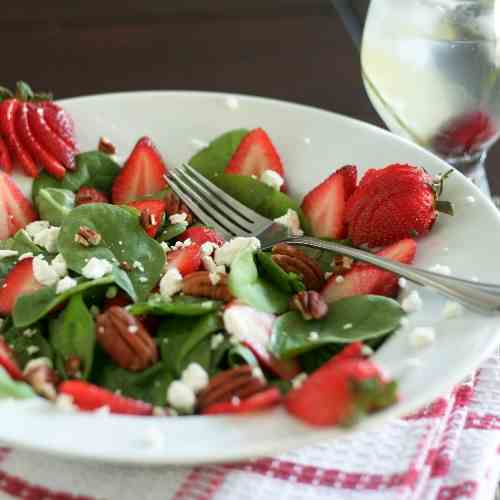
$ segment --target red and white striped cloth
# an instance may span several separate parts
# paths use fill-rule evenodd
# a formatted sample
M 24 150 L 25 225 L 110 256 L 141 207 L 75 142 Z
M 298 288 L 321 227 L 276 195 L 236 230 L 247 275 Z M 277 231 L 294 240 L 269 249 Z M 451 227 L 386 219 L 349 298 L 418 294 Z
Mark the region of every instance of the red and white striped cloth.
M 306 499 L 353 500 L 363 499 L 384 500 L 412 500 L 493 499 L 497 481 L 500 475 L 500 358 L 494 355 L 471 378 L 455 388 L 450 395 L 440 398 L 418 413 L 389 423 L 377 430 L 359 433 L 352 437 L 249 462 L 228 465 L 187 468 L 175 467 L 146 469 L 73 463 L 23 451 L 0 448 L 0 499 L 19 498 L 34 500 L 92 500 L 96 499 L 123 500 L 298 500 Z

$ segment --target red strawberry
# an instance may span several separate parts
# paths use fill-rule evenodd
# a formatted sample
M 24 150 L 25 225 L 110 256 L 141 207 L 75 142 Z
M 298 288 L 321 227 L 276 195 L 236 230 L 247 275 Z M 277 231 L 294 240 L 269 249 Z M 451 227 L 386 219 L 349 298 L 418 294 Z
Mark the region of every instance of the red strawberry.
M 346 203 L 356 188 L 357 174 L 357 170 L 355 166 L 345 166 L 335 172 L 306 195 L 303 200 L 301 208 L 310 223 L 313 235 L 322 238 L 342 239 L 346 236 L 347 230 L 345 218 Z
M 224 322 L 229 333 L 236 336 L 244 345 L 250 349 L 262 366 L 275 374 L 279 377 L 285 380 L 290 380 L 300 373 L 301 369 L 296 359 L 282 360 L 274 357 L 268 350 L 267 346 L 272 333 L 272 327 L 275 320 L 274 315 L 256 310 L 251 307 L 236 301 L 233 301 L 226 306 L 224 313 Z
M 143 227 L 149 236 L 154 238 L 158 230 L 162 226 L 165 215 L 165 202 L 160 200 L 147 200 L 143 201 L 130 202 L 128 205 L 137 209 L 141 212 L 140 220 Z
M 442 188 L 443 176 L 440 181 L 435 181 L 422 169 L 407 165 L 394 164 L 381 169 L 376 175 L 371 173 L 369 179 L 363 179 L 361 183 L 347 203 L 346 216 L 346 221 L 348 225 L 348 236 L 356 246 L 365 244 L 371 247 L 378 247 L 390 244 L 405 238 L 424 235 L 430 231 L 437 217 L 438 210 L 452 214 L 452 204 L 437 200 Z
M 242 400 L 237 404 L 230 402 L 215 403 L 207 407 L 202 413 L 206 415 L 229 414 L 244 414 L 252 412 L 261 411 L 272 407 L 278 404 L 282 398 L 281 394 L 277 388 L 273 387 Z
M 12 178 L 4 172 L 0 171 L 0 240 L 6 239 L 14 234 L 20 229 L 24 227 L 38 218 L 36 213 L 31 204 L 24 196 Z
M 108 198 L 106 194 L 92 187 L 86 186 L 82 186 L 77 192 L 75 198 L 75 205 L 77 206 L 85 204 L 96 203 L 107 203 L 109 202 Z
M 45 115 L 45 111 L 43 107 L 30 104 L 28 116 L 29 120 L 29 124 L 34 136 L 42 146 L 56 158 L 66 168 L 70 170 L 74 170 L 76 166 L 75 161 L 75 151 L 55 132 L 51 129 L 46 120 Z
M 80 410 L 87 411 L 94 411 L 105 406 L 109 407 L 110 413 L 145 416 L 152 415 L 153 409 L 152 405 L 141 401 L 124 397 L 102 388 L 87 382 L 75 380 L 69 380 L 62 383 L 59 387 L 59 393 L 68 395 L 73 398 L 73 402 Z
M 363 353 L 363 344 L 359 340 L 348 345 L 341 351 L 333 357 L 337 361 L 347 359 L 355 359 L 364 358 L 365 356 Z
M 432 148 L 441 155 L 448 157 L 457 157 L 474 153 L 483 149 L 485 144 L 497 134 L 497 129 L 490 116 L 481 110 L 464 114 L 451 120 L 442 127 L 432 142 Z
M 201 264 L 201 247 L 196 243 L 192 243 L 191 245 L 171 251 L 167 255 L 168 267 L 176 267 L 180 273 L 185 276 L 198 270 Z
M 224 172 L 227 174 L 235 174 L 239 175 L 260 177 L 264 171 L 269 170 L 275 171 L 284 179 L 284 169 L 279 155 L 266 132 L 260 127 L 249 132 L 243 139 L 231 158 Z M 285 190 L 283 186 L 281 190 Z
M 6 142 L 13 159 L 17 161 L 28 176 L 37 177 L 39 170 L 33 159 L 19 139 L 15 126 L 15 117 L 22 103 L 16 99 L 6 99 L 0 103 L 0 130 Z
M 224 238 L 214 230 L 210 228 L 203 226 L 193 226 L 188 228 L 185 232 L 180 235 L 178 239 L 181 241 L 184 241 L 188 239 L 200 245 L 200 246 L 206 242 L 210 242 L 220 246 L 224 244 Z
M 308 424 L 318 426 L 350 425 L 356 422 L 363 414 L 386 407 L 394 403 L 397 399 L 395 383 L 386 382 L 379 369 L 371 360 L 359 358 L 338 359 L 334 357 L 306 379 L 300 387 L 289 392 L 286 397 L 285 404 L 287 411 Z
M 143 137 L 138 142 L 114 182 L 112 189 L 112 199 L 114 204 L 126 203 L 137 199 L 146 195 L 155 193 L 161 190 L 167 185 L 166 178 L 167 168 L 155 146 L 149 138 Z
M 22 372 L 19 367 L 14 355 L 11 349 L 8 345 L 3 336 L 0 336 L 0 366 L 4 368 L 11 377 L 16 380 L 22 380 L 23 376 Z
M 31 130 L 28 119 L 29 106 L 28 103 L 22 103 L 19 108 L 16 118 L 16 129 L 23 144 L 31 154 L 34 159 L 56 178 L 61 179 L 64 177 L 66 170 L 63 165 L 42 146 L 34 136 Z
M 0 134 L 0 169 L 5 171 L 7 173 L 11 173 L 13 169 L 13 165 L 11 157 L 5 141 Z
M 43 108 L 46 121 L 49 126 L 74 152 L 78 152 L 78 147 L 75 138 L 74 124 L 70 115 L 58 105 L 51 101 L 45 101 L 39 104 Z
M 368 294 L 389 296 L 390 297 L 396 295 L 398 288 L 398 279 L 397 275 L 368 264 L 357 262 L 353 266 L 347 273 L 342 276 L 343 280 L 337 283 L 337 276 L 332 276 L 325 285 L 321 293 L 324 299 L 328 304 L 340 299 L 357 295 L 364 295 Z M 411 239 L 406 239 L 387 247 L 376 254 L 378 255 L 399 262 L 408 264 L 413 261 L 416 251 L 416 242 Z
M 6 277 L 3 285 L 0 289 L 0 315 L 9 315 L 14 307 L 17 300 L 21 295 L 32 293 L 43 287 L 35 278 L 33 272 L 33 258 L 27 258 L 18 262 L 10 271 Z

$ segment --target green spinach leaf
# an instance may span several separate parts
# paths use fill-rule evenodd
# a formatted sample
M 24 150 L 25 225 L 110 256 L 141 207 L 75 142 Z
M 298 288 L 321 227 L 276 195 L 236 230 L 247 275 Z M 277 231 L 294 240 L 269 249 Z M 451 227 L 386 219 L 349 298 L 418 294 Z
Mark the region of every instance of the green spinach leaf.
M 196 297 L 186 296 L 178 296 L 173 298 L 173 300 L 168 302 L 164 301 L 160 295 L 154 294 L 149 298 L 147 302 L 139 303 L 135 304 L 130 307 L 129 312 L 134 315 L 141 315 L 150 314 L 162 316 L 167 315 L 192 316 L 200 316 L 212 312 L 217 311 L 220 307 L 222 303 L 218 301 L 210 300 Z
M 393 331 L 399 326 L 401 319 L 405 314 L 397 301 L 386 297 L 371 295 L 361 295 L 342 299 L 330 305 L 328 314 L 320 320 L 305 321 L 299 313 L 294 311 L 286 313 L 275 321 L 270 342 L 270 351 L 280 359 L 288 359 L 326 344 L 338 343 L 343 344 L 375 338 L 385 335 Z
M 107 204 L 98 203 L 78 206 L 62 224 L 58 240 L 59 249 L 64 257 L 69 268 L 80 274 L 83 268 L 92 256 L 112 262 L 115 269 L 116 284 L 125 290 L 133 300 L 145 301 L 149 293 L 158 282 L 162 273 L 165 261 L 164 251 L 159 243 L 147 235 L 140 224 L 139 217 L 130 211 L 121 207 Z M 75 242 L 75 235 L 83 225 L 94 230 L 103 238 L 99 245 L 86 247 Z M 117 266 L 125 260 L 132 268 L 131 272 L 126 273 Z M 126 278 L 128 277 L 133 287 L 133 292 Z
M 241 344 L 233 346 L 227 351 L 227 359 L 229 367 L 233 368 L 238 366 L 245 365 L 258 366 L 258 362 L 253 353 L 246 347 Z
M 229 287 L 233 295 L 237 298 L 258 310 L 271 313 L 282 313 L 288 309 L 290 294 L 286 293 L 259 277 L 256 265 L 254 261 L 253 252 L 249 251 L 245 251 L 240 254 L 234 259 L 229 276 Z
M 50 345 L 42 334 L 42 328 L 41 324 L 37 324 L 27 329 L 22 329 L 11 326 L 3 335 L 6 341 L 13 350 L 22 369 L 31 360 L 36 358 L 43 357 L 53 360 L 53 352 Z
M 171 224 L 165 227 L 160 233 L 157 239 L 162 242 L 167 242 L 179 236 L 184 233 L 188 226 L 187 223 L 177 223 L 175 224 Z
M 14 381 L 1 366 L 0 368 L 0 399 L 4 398 L 23 399 L 27 399 L 32 398 L 37 396 L 35 394 L 29 385 L 23 382 Z
M 271 282 L 281 290 L 286 293 L 293 294 L 306 290 L 304 283 L 296 273 L 289 273 L 285 271 L 273 261 L 270 252 L 257 252 L 256 256 L 259 274 L 266 280 Z
M 66 189 L 52 188 L 46 188 L 41 190 L 40 190 L 36 199 L 36 205 L 41 219 L 46 220 L 51 224 L 56 226 L 60 226 L 65 218 L 75 206 L 75 194 L 71 191 Z

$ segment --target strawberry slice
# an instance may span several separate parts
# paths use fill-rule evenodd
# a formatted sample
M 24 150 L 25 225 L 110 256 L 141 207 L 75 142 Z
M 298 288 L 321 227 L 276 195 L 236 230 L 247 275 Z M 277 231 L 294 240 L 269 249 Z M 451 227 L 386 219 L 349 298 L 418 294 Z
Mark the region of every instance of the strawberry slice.
M 75 153 L 78 152 L 78 147 L 76 142 L 73 121 L 70 115 L 63 109 L 52 101 L 45 101 L 39 104 L 43 109 L 45 118 L 48 125 Z
M 0 240 L 6 239 L 14 234 L 20 229 L 24 227 L 38 218 L 37 214 L 29 200 L 25 198 L 23 194 L 12 178 L 4 172 L 0 171 Z
M 371 360 L 359 358 L 347 358 L 340 356 L 332 359 L 307 378 L 299 388 L 292 390 L 286 395 L 285 404 L 287 411 L 301 420 L 311 425 L 319 426 L 352 425 L 366 413 L 378 410 L 393 404 L 397 400 L 396 385 L 385 380 L 379 368 Z
M 17 113 L 15 125 L 20 139 L 23 144 L 31 154 L 33 158 L 51 174 L 56 178 L 61 179 L 64 177 L 66 170 L 62 164 L 47 151 L 40 144 L 34 136 L 31 130 L 28 119 L 29 105 L 26 103 L 22 103 Z
M 7 173 L 11 173 L 13 169 L 13 165 L 11 157 L 5 141 L 0 134 L 0 169 L 5 171 Z
M 231 414 L 243 414 L 265 410 L 279 404 L 282 398 L 280 391 L 277 388 L 273 387 L 256 394 L 248 398 L 242 400 L 237 404 L 230 402 L 215 403 L 207 407 L 202 413 L 206 415 Z
M 167 185 L 166 178 L 167 168 L 155 146 L 149 138 L 144 137 L 139 140 L 114 182 L 112 189 L 112 199 L 114 204 L 126 203 L 137 199 L 146 195 L 155 193 L 161 190 Z
M 23 376 L 22 372 L 19 367 L 13 352 L 5 340 L 4 336 L 0 336 L 0 364 L 13 379 L 18 380 L 22 380 Z
M 243 139 L 231 158 L 228 165 L 225 169 L 224 173 L 248 176 L 256 176 L 258 179 L 266 170 L 270 170 L 274 171 L 284 178 L 284 169 L 279 155 L 266 132 L 260 127 L 249 132 Z M 283 185 L 281 191 L 285 190 Z
M 152 415 L 153 409 L 152 405 L 141 401 L 121 396 L 90 383 L 76 380 L 69 380 L 63 382 L 59 387 L 59 393 L 68 395 L 73 398 L 73 402 L 80 410 L 87 411 L 94 411 L 104 406 L 108 407 L 110 412 L 115 414 L 138 415 L 143 416 Z
M 340 283 L 336 281 L 337 276 L 333 275 L 326 283 L 321 293 L 324 299 L 328 304 L 340 299 L 357 295 L 374 294 L 374 295 L 395 296 L 398 290 L 398 276 L 388 271 L 383 270 L 374 266 L 358 262 L 353 265 L 353 268 L 343 275 L 343 279 Z M 416 242 L 412 239 L 408 238 L 388 246 L 376 254 L 383 257 L 399 262 L 408 264 L 412 262 L 415 256 L 416 250 Z
M 184 241 L 188 239 L 200 245 L 200 246 L 207 242 L 210 242 L 220 246 L 224 244 L 224 238 L 218 233 L 214 230 L 210 228 L 203 226 L 192 226 L 187 228 L 185 232 L 180 235 L 178 239 L 181 241 Z
M 192 273 L 198 270 L 201 264 L 201 249 L 199 244 L 193 242 L 191 245 L 171 251 L 167 255 L 168 267 L 174 267 L 184 276 Z
M 301 208 L 311 225 L 311 229 L 314 236 L 324 238 L 341 239 L 346 237 L 347 229 L 345 218 L 346 203 L 356 188 L 357 174 L 357 170 L 355 166 L 345 166 L 335 172 L 306 195 L 303 200 Z
M 155 237 L 164 220 L 166 205 L 164 201 L 158 200 L 148 200 L 144 201 L 129 202 L 128 205 L 137 209 L 141 212 L 140 220 L 143 227 L 147 234 L 153 238 Z
M 43 287 L 35 278 L 33 272 L 33 258 L 27 258 L 18 262 L 10 271 L 6 277 L 3 285 L 0 289 L 0 315 L 9 315 L 12 311 L 17 300 L 22 295 L 32 293 Z
M 15 117 L 22 103 L 16 99 L 8 99 L 0 102 L 0 130 L 7 144 L 13 159 L 17 160 L 27 176 L 36 177 L 39 170 L 33 159 L 21 142 L 16 131 L 15 124 Z
M 241 341 L 243 345 L 250 349 L 262 366 L 281 378 L 285 380 L 290 380 L 300 373 L 301 369 L 299 364 L 296 359 L 285 360 L 281 360 L 275 357 L 269 352 L 267 347 L 272 333 L 272 327 L 275 320 L 275 316 L 271 314 L 255 310 L 251 307 L 236 301 L 233 301 L 227 305 L 224 311 L 224 323 L 227 331 Z

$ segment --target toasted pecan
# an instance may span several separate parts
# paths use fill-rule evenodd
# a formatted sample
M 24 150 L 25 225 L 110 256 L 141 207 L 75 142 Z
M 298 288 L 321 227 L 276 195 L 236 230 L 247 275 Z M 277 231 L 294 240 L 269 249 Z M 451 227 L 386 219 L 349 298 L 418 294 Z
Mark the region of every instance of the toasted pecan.
M 318 292 L 311 290 L 307 291 L 303 291 L 296 294 L 291 298 L 290 305 L 291 309 L 299 311 L 305 320 L 309 320 L 313 319 L 317 320 L 323 318 L 328 312 L 328 306 L 322 297 Z
M 207 271 L 197 271 L 186 276 L 183 281 L 183 292 L 187 295 L 210 298 L 210 299 L 228 302 L 233 299 L 233 297 L 228 286 L 228 278 L 226 274 L 216 273 L 211 273 Z M 211 275 L 213 275 L 213 279 L 211 279 Z

